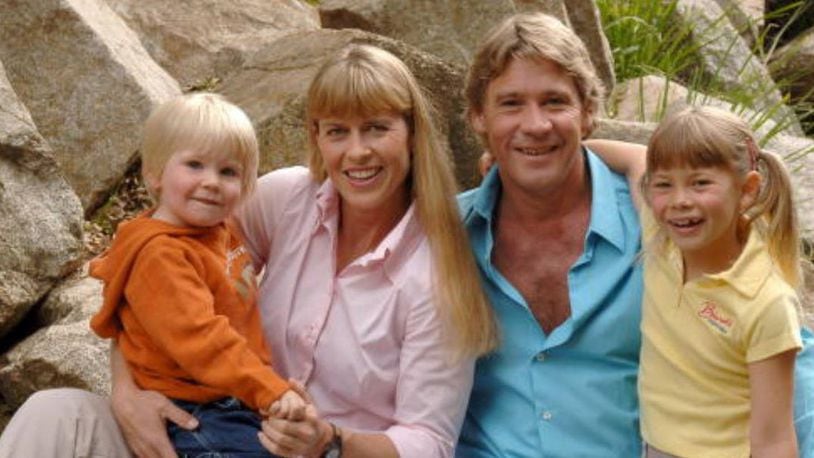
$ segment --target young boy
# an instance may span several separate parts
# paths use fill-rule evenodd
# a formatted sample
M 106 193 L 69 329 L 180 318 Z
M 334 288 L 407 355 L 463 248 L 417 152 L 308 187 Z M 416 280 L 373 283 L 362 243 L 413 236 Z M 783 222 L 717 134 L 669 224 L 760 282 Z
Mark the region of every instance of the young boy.
M 91 321 L 91 328 L 101 337 L 114 338 L 135 381 L 142 389 L 159 391 L 196 417 L 200 426 L 192 433 L 171 424 L 167 428 L 177 452 L 182 456 L 206 453 L 267 453 L 257 438 L 261 420 L 256 411 L 296 420 L 304 415 L 305 401 L 270 367 L 270 357 L 264 342 L 256 299 L 255 275 L 249 256 L 228 220 L 234 210 L 253 188 L 257 173 L 258 147 L 253 126 L 244 112 L 218 95 L 199 93 L 175 98 L 156 109 L 146 121 L 141 152 L 143 177 L 157 204 L 154 208 L 119 226 L 111 247 L 91 264 L 91 275 L 104 281 L 104 305 Z

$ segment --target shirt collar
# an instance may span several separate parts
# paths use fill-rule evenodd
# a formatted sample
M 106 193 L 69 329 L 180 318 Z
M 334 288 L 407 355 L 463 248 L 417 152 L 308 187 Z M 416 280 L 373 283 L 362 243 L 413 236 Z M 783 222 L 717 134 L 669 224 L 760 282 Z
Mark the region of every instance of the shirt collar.
M 724 281 L 743 296 L 754 297 L 774 269 L 772 260 L 768 252 L 768 248 L 756 228 L 752 228 L 743 251 L 731 268 L 723 272 L 705 275 L 705 279 Z
M 337 192 L 330 179 L 329 178 L 324 180 L 317 190 L 316 195 L 316 202 L 318 211 L 317 226 L 323 224 L 333 216 L 338 214 L 339 206 L 339 197 Z
M 613 172 L 589 149 L 585 148 L 585 155 L 591 182 L 591 193 L 592 197 L 590 222 L 586 237 L 590 237 L 591 233 L 601 237 L 621 251 L 625 249 L 625 229 L 620 215 L 617 209 L 621 208 L 618 201 L 619 197 L 617 190 L 619 186 L 618 181 Z
M 625 232 L 620 215 L 615 209 L 619 208 L 618 197 L 616 190 L 619 185 L 613 181 L 613 172 L 592 152 L 586 148 L 584 152 L 591 182 L 592 196 L 590 221 L 586 234 L 586 240 L 593 234 L 602 237 L 621 251 L 625 245 Z M 464 216 L 465 223 L 469 224 L 476 218 L 481 219 L 491 229 L 496 206 L 500 196 L 502 188 L 496 165 L 487 174 L 476 192 L 471 212 Z
M 391 253 L 409 250 L 408 246 L 419 242 L 423 232 L 416 216 L 415 202 L 413 202 L 397 224 L 378 245 L 375 249 L 353 261 L 351 264 L 365 267 L 375 263 L 385 262 L 389 260 Z M 323 226 L 329 226 L 334 234 L 336 234 L 338 221 L 340 197 L 329 177 L 322 184 L 318 189 L 316 195 L 316 202 L 318 210 L 318 215 L 314 231 Z

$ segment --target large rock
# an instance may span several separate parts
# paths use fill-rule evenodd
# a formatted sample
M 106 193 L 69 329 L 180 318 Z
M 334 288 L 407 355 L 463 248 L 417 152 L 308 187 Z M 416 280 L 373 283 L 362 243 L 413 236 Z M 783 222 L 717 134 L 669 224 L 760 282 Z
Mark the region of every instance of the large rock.
M 58 280 L 77 266 L 82 252 L 82 210 L 79 200 L 63 177 L 47 143 L 38 133 L 28 112 L 16 97 L 0 63 L 0 165 L 0 264 L 0 336 L 6 334 L 23 316 Z
M 777 123 L 785 126 L 784 131 L 792 135 L 802 135 L 802 130 L 792 109 L 785 105 L 781 94 L 764 64 L 756 57 L 715 0 L 677 0 L 677 20 L 687 22 L 692 28 L 693 41 L 699 45 L 699 53 L 702 59 L 701 66 L 705 76 L 726 91 L 737 91 L 752 95 L 754 110 L 770 113 Z
M 665 77 L 656 75 L 649 75 L 618 83 L 608 100 L 609 111 L 615 119 L 625 121 L 648 122 L 658 122 L 674 103 L 688 100 L 689 92 L 686 87 Z
M 62 282 L 49 293 L 47 298 L 38 310 L 37 321 L 43 326 L 48 326 L 56 324 L 64 324 L 78 322 L 87 322 L 102 306 L 102 291 L 103 285 L 101 281 L 88 276 L 88 265 L 86 264 Z M 88 326 L 88 333 L 92 332 Z
M 787 81 L 791 83 L 790 88 L 791 95 L 794 100 L 814 103 L 814 55 L 814 27 L 789 43 L 779 50 L 773 58 L 770 68 L 774 77 L 779 81 Z
M 87 321 L 59 324 L 41 329 L 13 348 L 3 356 L 3 363 L 0 369 L 0 395 L 9 406 L 16 408 L 32 393 L 39 390 L 58 387 L 74 387 L 88 390 L 101 394 L 110 393 L 110 378 L 108 361 L 109 343 L 96 337 L 89 330 Z
M 595 0 L 570 0 L 565 2 L 569 19 L 572 27 L 580 37 L 586 45 L 596 69 L 608 92 L 612 90 L 615 85 L 615 78 L 613 57 L 609 43 L 603 31 L 600 12 Z
M 234 0 L 227 2 L 216 0 L 106 0 L 109 4 L 130 26 L 140 37 L 145 48 L 155 60 L 184 86 L 200 84 L 213 77 L 222 77 L 241 66 L 248 54 L 267 46 L 285 34 L 296 31 L 320 29 L 319 16 L 315 8 L 300 0 Z
M 177 83 L 150 58 L 133 32 L 102 0 L 43 0 L 24 2 L 13 0 L 0 0 L 0 59 L 5 64 L 9 79 L 21 100 L 28 108 L 40 132 L 48 141 L 69 182 L 80 197 L 83 207 L 88 210 L 100 203 L 114 184 L 120 180 L 137 151 L 142 123 L 153 106 L 181 92 Z
M 0 366 L 0 395 L 10 407 L 16 408 L 34 391 L 63 386 L 87 389 L 100 394 L 108 394 L 110 387 L 109 364 L 109 342 L 95 336 L 89 326 L 90 317 L 102 306 L 101 281 L 87 277 L 87 269 L 83 269 L 52 291 L 40 310 L 39 321 L 45 326 L 15 346 L 3 356 Z
M 308 145 L 304 124 L 304 99 L 307 88 L 315 72 L 327 57 L 351 43 L 365 43 L 382 47 L 404 60 L 430 95 L 439 113 L 437 126 L 448 139 L 449 150 L 452 151 L 459 183 L 464 187 L 473 186 L 478 180 L 475 161 L 480 149 L 477 140 L 468 128 L 463 116 L 464 104 L 461 92 L 464 76 L 462 67 L 444 63 L 436 57 L 392 39 L 356 30 L 319 30 L 319 31 L 295 33 L 280 39 L 275 44 L 252 57 L 239 72 L 223 81 L 220 91 L 247 112 L 255 124 L 261 147 L 261 173 L 281 166 L 302 163 Z
M 777 135 L 765 142 L 764 149 L 774 152 L 784 158 L 790 172 L 795 193 L 797 211 L 802 235 L 810 241 L 814 241 L 814 141 L 808 138 L 783 135 Z
M 596 126 L 591 135 L 592 138 L 617 140 L 646 145 L 650 138 L 656 127 L 656 123 L 648 123 L 624 121 L 606 118 L 596 118 L 595 122 Z
M 680 110 L 690 105 L 708 105 L 734 112 L 749 123 L 759 137 L 773 135 L 783 130 L 783 126 L 777 124 L 772 118 L 770 113 L 758 111 L 704 94 L 689 90 L 680 84 L 660 76 L 649 75 L 620 83 L 615 89 L 610 101 L 611 108 L 615 119 L 627 121 L 652 122 L 659 122 L 665 114 Z
M 476 0 L 416 1 L 400 0 L 325 0 L 320 3 L 319 9 L 323 27 L 336 29 L 357 28 L 403 41 L 440 57 L 445 60 L 466 66 L 472 59 L 476 46 L 491 27 L 504 18 L 519 11 L 542 11 L 553 15 L 570 24 L 586 43 L 603 82 L 610 89 L 613 85 L 613 63 L 610 49 L 602 31 L 598 10 L 594 0 L 496 0 L 486 1 Z
M 764 22 L 763 18 L 765 6 L 763 0 L 715 0 L 744 40 L 751 46 L 754 45 Z

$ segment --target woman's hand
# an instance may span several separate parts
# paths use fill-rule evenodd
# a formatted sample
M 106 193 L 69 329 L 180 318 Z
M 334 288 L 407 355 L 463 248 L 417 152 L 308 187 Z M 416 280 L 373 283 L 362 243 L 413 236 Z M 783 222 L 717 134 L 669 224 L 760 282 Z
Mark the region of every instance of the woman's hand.
M 314 406 L 310 403 L 306 408 L 304 420 L 294 421 L 270 417 L 262 422 L 262 431 L 257 434 L 264 447 L 273 453 L 288 458 L 300 456 L 319 456 L 331 438 L 333 433 L 330 425 L 320 418 Z
M 141 390 L 133 386 L 126 388 L 120 385 L 118 389 L 114 389 L 111 398 L 112 410 L 119 426 L 128 445 L 135 455 L 140 458 L 173 458 L 177 456 L 166 432 L 166 421 L 170 421 L 186 429 L 195 429 L 198 425 L 197 420 L 190 414 L 174 405 L 168 398 L 158 392 Z
M 311 397 L 300 383 L 293 379 L 289 379 L 291 390 L 299 394 L 306 403 L 304 420 L 294 421 L 277 418 L 268 418 L 262 422 L 262 430 L 257 434 L 264 447 L 273 453 L 284 457 L 307 456 L 319 456 L 325 446 L 332 439 L 333 430 L 329 423 L 321 419 Z

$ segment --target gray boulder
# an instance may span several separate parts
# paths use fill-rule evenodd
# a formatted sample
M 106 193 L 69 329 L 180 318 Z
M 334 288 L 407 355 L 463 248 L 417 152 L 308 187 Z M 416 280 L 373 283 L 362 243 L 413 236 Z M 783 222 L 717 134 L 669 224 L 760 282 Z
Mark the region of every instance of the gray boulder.
M 792 100 L 814 103 L 814 54 L 814 27 L 781 48 L 773 57 L 770 67 L 773 75 L 778 81 L 789 81 Z
M 749 46 L 754 45 L 757 38 L 764 23 L 763 17 L 765 10 L 764 0 L 715 0 L 716 2 L 725 13 L 729 20 Z
M 0 160 L 0 264 L 0 336 L 6 334 L 34 304 L 38 302 L 58 280 L 77 267 L 82 253 L 82 210 L 79 200 L 63 177 L 47 143 L 38 133 L 28 112 L 16 97 L 0 63 Z
M 651 122 L 659 122 L 665 114 L 680 110 L 690 105 L 708 105 L 718 107 L 735 113 L 750 124 L 759 137 L 772 136 L 779 132 L 783 132 L 786 127 L 775 122 L 770 113 L 754 110 L 698 92 L 689 90 L 681 84 L 656 75 L 649 75 L 644 77 L 632 79 L 617 85 L 611 98 L 611 106 L 616 120 Z
M 92 209 L 101 202 L 112 187 L 119 181 L 134 158 L 138 145 L 142 123 L 153 106 L 178 94 L 180 90 L 176 82 L 148 56 L 136 36 L 118 16 L 101 0 L 43 0 L 27 2 L 0 0 L 0 58 L 6 67 L 9 79 L 20 99 L 28 108 L 40 132 L 50 144 L 67 179 L 78 195 L 85 210 Z
M 366 43 L 381 47 L 393 53 L 405 61 L 435 103 L 439 115 L 436 124 L 448 140 L 448 149 L 452 152 L 459 184 L 463 187 L 473 186 L 478 180 L 475 162 L 480 150 L 477 140 L 467 126 L 463 115 L 464 103 L 461 92 L 464 76 L 462 67 L 445 63 L 434 56 L 392 39 L 356 30 L 323 30 L 290 34 L 252 57 L 239 72 L 223 81 L 219 90 L 231 100 L 246 110 L 256 126 L 261 147 L 261 173 L 281 166 L 302 163 L 308 146 L 304 123 L 304 100 L 308 85 L 317 69 L 328 56 L 351 43 Z
M 16 408 L 33 392 L 44 389 L 66 386 L 85 389 L 101 394 L 109 394 L 110 386 L 109 361 L 109 342 L 98 338 L 89 328 L 90 317 L 102 306 L 101 282 L 87 276 L 86 269 L 64 282 L 50 293 L 40 312 L 39 319 L 45 326 L 15 346 L 3 356 L 0 366 L 0 395 L 10 407 Z
M 204 84 L 209 78 L 222 77 L 239 68 L 247 55 L 268 45 L 281 36 L 294 31 L 313 30 L 320 28 L 319 16 L 315 8 L 300 0 L 235 0 L 227 2 L 215 0 L 107 0 L 109 4 L 140 37 L 142 43 L 153 59 L 185 86 Z
M 318 7 L 324 28 L 357 28 L 403 41 L 452 63 L 467 65 L 471 60 L 477 44 L 492 26 L 507 16 L 520 11 L 541 11 L 553 15 L 570 24 L 586 43 L 601 77 L 607 87 L 611 88 L 614 82 L 612 56 L 607 41 L 602 32 L 599 13 L 594 0 L 494 0 L 490 1 L 470 0 L 450 0 L 426 2 L 417 2 L 405 0 L 323 0 Z
M 109 343 L 98 338 L 89 331 L 87 322 L 73 322 L 75 323 L 58 324 L 41 329 L 3 355 L 3 363 L 0 369 L 0 395 L 10 407 L 17 408 L 33 393 L 39 390 L 60 387 L 75 387 L 102 394 L 110 393 L 110 379 L 108 361 Z
M 754 95 L 754 111 L 769 112 L 777 123 L 786 126 L 784 131 L 791 135 L 802 135 L 802 130 L 792 109 L 785 105 L 782 97 L 767 68 L 752 52 L 715 0 L 677 0 L 677 20 L 690 24 L 693 30 L 693 42 L 704 45 L 699 49 L 702 60 L 701 64 L 706 77 L 720 85 L 723 90 L 747 92 Z
M 596 118 L 595 122 L 596 126 L 591 135 L 592 138 L 617 140 L 646 145 L 650 138 L 656 127 L 656 123 L 648 123 L 625 121 L 607 118 Z

